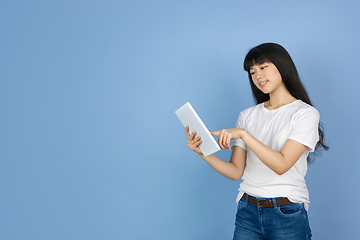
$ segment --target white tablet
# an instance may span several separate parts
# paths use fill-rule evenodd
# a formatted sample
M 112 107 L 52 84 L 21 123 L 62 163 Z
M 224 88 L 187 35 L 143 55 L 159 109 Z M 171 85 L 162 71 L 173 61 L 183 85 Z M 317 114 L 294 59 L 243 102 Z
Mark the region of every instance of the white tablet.
M 200 136 L 201 136 L 202 142 L 199 146 L 199 147 L 204 155 L 205 156 L 211 155 L 212 154 L 220 150 L 220 147 L 202 121 L 189 102 L 185 104 L 177 110 L 175 112 L 178 117 L 184 126 L 184 127 L 189 126 L 189 132 L 191 133 L 194 131 L 198 132 L 197 133 L 195 137 Z

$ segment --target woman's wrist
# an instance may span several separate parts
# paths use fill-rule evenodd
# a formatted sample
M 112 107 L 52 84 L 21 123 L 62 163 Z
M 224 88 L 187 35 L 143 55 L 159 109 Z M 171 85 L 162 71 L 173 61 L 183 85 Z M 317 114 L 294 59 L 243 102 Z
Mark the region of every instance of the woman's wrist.
M 240 129 L 240 133 L 239 136 L 240 134 L 240 139 L 244 140 L 246 137 L 248 133 L 246 130 L 242 129 Z

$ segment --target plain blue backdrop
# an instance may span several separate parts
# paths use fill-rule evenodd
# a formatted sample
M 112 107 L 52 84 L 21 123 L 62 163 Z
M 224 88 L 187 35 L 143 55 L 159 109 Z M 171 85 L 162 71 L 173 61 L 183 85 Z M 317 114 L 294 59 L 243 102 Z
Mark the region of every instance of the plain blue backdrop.
M 360 0 L 330 1 L 317 0 L 295 1 L 159 1 L 4 1 L 0 1 L 0 104 L 1 114 L 0 137 L 0 239 L 132 239 L 169 239 L 173 240 L 194 239 L 231 239 L 234 227 L 237 189 L 239 184 L 218 174 L 187 147 L 183 128 L 174 111 L 189 100 L 210 130 L 234 127 L 239 112 L 254 104 L 246 73 L 242 68 L 243 59 L 250 48 L 264 42 L 277 42 L 284 46 L 290 53 L 315 106 L 320 112 L 330 150 L 311 163 L 306 177 L 311 199 L 309 213 L 314 239 L 360 239 L 359 202 L 360 197 L 359 110 L 358 98 L 360 87 L 359 69 L 360 39 Z M 229 160 L 230 151 L 221 151 L 216 155 Z

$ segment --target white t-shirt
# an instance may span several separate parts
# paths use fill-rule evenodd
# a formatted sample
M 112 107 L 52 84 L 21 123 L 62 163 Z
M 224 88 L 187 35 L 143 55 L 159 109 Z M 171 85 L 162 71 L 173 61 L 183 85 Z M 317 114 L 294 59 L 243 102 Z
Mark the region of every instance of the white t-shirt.
M 282 175 L 278 175 L 259 160 L 259 159 L 246 145 L 242 139 L 238 139 L 234 140 L 234 146 L 239 146 L 243 148 L 247 151 L 247 158 L 237 198 L 237 202 L 239 201 L 244 192 L 255 197 L 271 198 L 280 197 L 286 197 L 291 201 L 297 203 L 304 203 L 306 209 L 308 209 L 309 199 L 309 195 L 304 178 L 307 171 L 307 157 L 309 153 L 314 151 L 316 144 L 319 140 L 318 127 L 320 115 L 316 109 L 300 100 L 296 100 L 275 110 L 269 110 L 264 107 L 264 103 L 251 107 L 241 112 L 236 123 L 236 127 L 244 129 L 261 142 L 276 151 L 280 152 L 285 143 L 289 138 L 309 147 L 294 165 L 294 166 Z

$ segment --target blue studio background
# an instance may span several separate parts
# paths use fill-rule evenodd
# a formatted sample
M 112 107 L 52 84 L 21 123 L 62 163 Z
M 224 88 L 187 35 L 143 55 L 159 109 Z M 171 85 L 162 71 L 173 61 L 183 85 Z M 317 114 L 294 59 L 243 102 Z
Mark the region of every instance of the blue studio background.
M 359 202 L 360 165 L 358 141 L 360 116 L 358 98 L 359 89 L 360 19 L 358 12 L 360 4 L 359 0 L 329 1 L 318 0 L 294 1 L 160 1 L 1 1 L 0 2 L 0 98 L 1 114 L 0 137 L 0 239 L 169 239 L 173 240 L 194 239 L 232 239 L 236 206 L 235 199 L 239 183 L 227 179 L 217 173 L 187 147 L 183 128 L 174 111 L 189 100 L 210 130 L 233 127 L 240 111 L 254 105 L 246 73 L 242 68 L 243 59 L 250 48 L 264 42 L 278 42 L 289 51 L 314 104 L 320 112 L 330 150 L 310 164 L 306 180 L 309 188 L 311 201 L 309 213 L 314 239 L 360 239 Z M 230 151 L 221 151 L 216 155 L 229 160 Z

